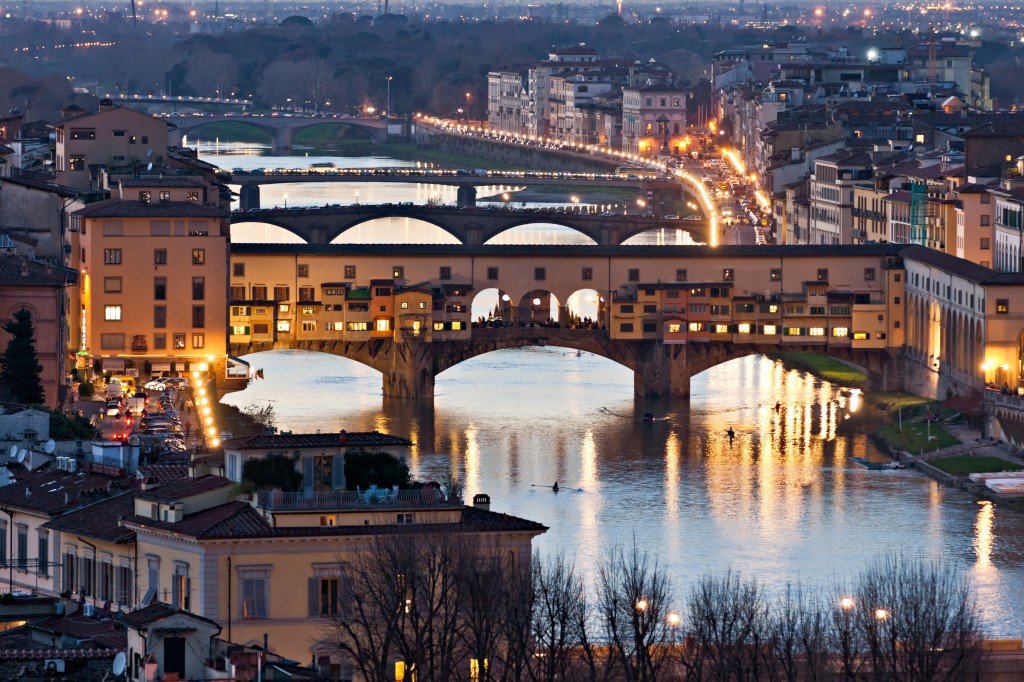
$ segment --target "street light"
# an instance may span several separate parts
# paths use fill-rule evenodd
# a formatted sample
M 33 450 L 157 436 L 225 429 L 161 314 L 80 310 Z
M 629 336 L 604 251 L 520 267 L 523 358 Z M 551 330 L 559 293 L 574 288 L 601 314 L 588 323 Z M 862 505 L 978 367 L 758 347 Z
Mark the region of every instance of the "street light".
M 390 85 L 393 77 L 389 75 L 385 78 L 387 85 L 387 98 L 386 103 L 387 107 L 385 113 L 386 116 L 390 117 L 391 112 L 390 105 Z

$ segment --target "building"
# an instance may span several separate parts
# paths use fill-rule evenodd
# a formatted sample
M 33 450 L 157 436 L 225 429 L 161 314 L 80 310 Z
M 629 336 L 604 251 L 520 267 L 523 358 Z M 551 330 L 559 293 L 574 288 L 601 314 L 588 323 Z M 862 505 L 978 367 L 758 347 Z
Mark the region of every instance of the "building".
M 852 244 L 852 226 L 853 186 L 872 177 L 872 160 L 867 153 L 856 151 L 843 151 L 816 159 L 810 182 L 809 200 L 810 204 L 809 244 Z
M 166 164 L 168 141 L 168 128 L 173 126 L 161 119 L 121 106 L 116 106 L 108 99 L 102 99 L 97 112 L 84 112 L 65 109 L 63 118 L 54 125 L 56 140 L 54 167 L 59 184 L 82 190 L 99 189 L 99 169 L 130 168 L 141 170 L 150 167 L 162 167 Z
M 993 241 L 993 269 L 1009 272 L 1024 272 L 1024 219 L 1024 184 L 1012 184 L 1008 182 L 1002 186 L 993 188 L 989 191 L 995 199 L 994 211 L 995 215 Z
M 131 367 L 143 374 L 186 369 L 190 363 L 206 363 L 212 355 L 217 363 L 225 358 L 227 337 L 228 220 L 225 211 L 201 203 L 202 189 L 189 180 L 145 183 L 126 182 L 121 185 L 121 197 L 88 204 L 72 214 L 70 230 L 75 234 L 77 247 L 72 250 L 72 263 L 82 271 L 79 330 L 76 337 L 78 353 L 91 360 L 97 371 L 120 371 Z
M 68 311 L 67 289 L 78 283 L 78 273 L 58 265 L 44 263 L 8 253 L 0 255 L 0 321 L 5 324 L 21 309 L 29 310 L 34 328 L 36 352 L 42 371 L 40 377 L 47 407 L 58 408 L 66 397 L 69 382 L 67 350 L 69 346 Z M 0 327 L 0 349 L 6 348 L 10 336 Z
M 682 89 L 661 85 L 650 85 L 644 87 L 623 89 L 622 112 L 622 148 L 624 152 L 645 157 L 676 156 L 683 154 L 688 146 L 686 122 L 686 93 Z

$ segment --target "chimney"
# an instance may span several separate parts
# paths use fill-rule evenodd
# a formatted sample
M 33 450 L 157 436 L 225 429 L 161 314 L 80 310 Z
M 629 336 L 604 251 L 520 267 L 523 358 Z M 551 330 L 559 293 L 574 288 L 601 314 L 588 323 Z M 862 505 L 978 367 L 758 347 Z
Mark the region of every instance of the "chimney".
M 490 511 L 490 497 L 486 494 L 480 493 L 473 496 L 473 508 L 480 509 L 486 511 Z
M 31 497 L 32 493 L 30 487 L 26 486 L 25 489 L 25 497 Z
M 346 430 L 342 429 L 339 433 L 339 445 L 344 447 L 347 443 L 347 434 Z
M 112 100 L 108 98 L 102 98 L 99 103 L 99 112 L 103 112 L 108 111 L 114 108 Z

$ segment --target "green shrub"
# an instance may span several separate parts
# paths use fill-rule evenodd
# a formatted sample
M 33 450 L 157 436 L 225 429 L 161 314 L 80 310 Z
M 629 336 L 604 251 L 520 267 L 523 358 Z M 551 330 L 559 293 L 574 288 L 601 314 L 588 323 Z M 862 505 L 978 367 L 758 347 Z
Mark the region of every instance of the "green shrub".
M 94 387 L 92 383 L 87 381 L 82 381 L 78 386 L 78 391 L 79 397 L 84 398 L 89 398 L 93 396 L 95 391 Z

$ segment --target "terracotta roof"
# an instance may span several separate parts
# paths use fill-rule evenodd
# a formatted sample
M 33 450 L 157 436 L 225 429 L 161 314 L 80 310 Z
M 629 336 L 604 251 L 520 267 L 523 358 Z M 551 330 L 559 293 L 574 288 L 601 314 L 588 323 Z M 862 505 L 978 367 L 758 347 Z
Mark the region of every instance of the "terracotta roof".
M 140 479 L 160 485 L 165 485 L 174 481 L 188 477 L 188 466 L 185 464 L 174 464 L 160 463 L 158 464 L 149 464 L 139 465 L 137 471 Z
M 131 517 L 134 513 L 134 502 L 131 494 L 124 492 L 115 497 L 81 508 L 58 517 L 43 525 L 42 527 L 115 544 L 130 542 L 135 536 L 134 531 L 120 526 L 120 520 L 124 517 Z
M 163 217 L 170 218 L 215 218 L 226 217 L 228 213 L 219 209 L 193 202 L 186 201 L 156 202 L 146 204 L 139 201 L 116 199 L 110 199 L 90 204 L 74 212 L 73 215 L 87 218 L 146 217 L 159 218 Z
M 882 201 L 886 201 L 896 203 L 910 203 L 912 196 L 910 191 L 902 190 L 891 193 L 882 198 Z
M 917 245 L 905 247 L 901 254 L 906 260 L 915 261 L 936 267 L 962 278 L 977 283 L 990 285 L 1019 285 L 1024 284 L 1024 273 L 1015 273 L 999 272 L 964 259 L 932 249 Z
M 76 284 L 78 280 L 78 273 L 71 269 L 30 260 L 18 255 L 1 255 L 0 260 L 0 285 L 14 287 L 22 286 L 31 287 L 53 287 L 57 288 Z
M 164 187 L 187 188 L 202 188 L 203 184 L 195 180 L 184 178 L 167 177 L 153 178 L 141 177 L 143 178 L 131 178 L 123 179 L 119 181 L 121 187 L 125 188 L 140 187 Z
M 157 602 L 145 607 L 117 616 L 117 622 L 132 629 L 144 629 L 153 624 L 180 613 L 187 618 L 204 622 L 219 629 L 222 627 L 217 622 L 190 612 L 183 612 L 167 604 Z
M 232 502 L 187 516 L 181 521 L 175 523 L 136 517 L 129 522 L 136 528 L 166 531 L 199 539 L 328 537 L 379 534 L 383 532 L 412 534 L 423 531 L 423 526 L 411 525 L 382 526 L 378 525 L 271 527 L 261 514 L 249 504 L 244 502 Z M 535 522 L 506 514 L 487 511 L 471 507 L 463 507 L 461 522 L 448 524 L 430 524 L 430 530 L 449 532 L 469 531 L 510 532 L 545 532 L 547 527 Z
M 411 446 L 412 442 L 405 438 L 374 431 L 370 432 L 345 432 L 345 443 L 340 443 L 340 433 L 316 434 L 292 434 L 256 435 L 232 439 L 224 442 L 223 447 L 230 450 L 309 448 L 331 448 L 342 447 L 351 448 L 366 447 Z
M 168 502 L 175 501 L 233 485 L 231 481 L 224 477 L 212 475 L 207 475 L 193 479 L 189 478 L 177 480 L 156 488 L 136 493 L 139 499 Z
M 107 498 L 112 492 L 128 489 L 131 484 L 131 479 L 126 477 L 113 477 L 100 474 L 80 472 L 75 473 L 56 470 L 37 470 L 16 475 L 11 483 L 0 488 L 0 504 L 17 509 L 39 512 L 53 516 Z
M 996 117 L 983 124 L 966 131 L 960 136 L 964 138 L 987 137 L 1013 137 L 1024 136 L 1024 114 L 1014 113 L 1016 114 L 1003 114 Z
M 31 629 L 40 631 L 55 635 L 68 636 L 75 639 L 88 641 L 102 648 L 123 649 L 127 648 L 127 637 L 125 632 L 112 629 L 111 624 L 86 616 L 81 612 L 69 615 L 57 615 L 29 624 Z

